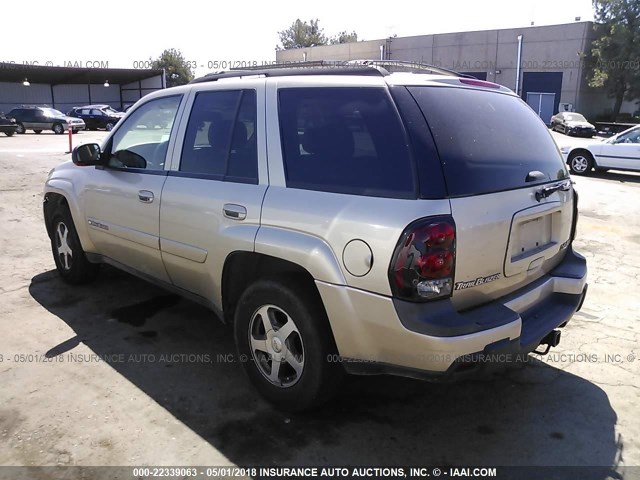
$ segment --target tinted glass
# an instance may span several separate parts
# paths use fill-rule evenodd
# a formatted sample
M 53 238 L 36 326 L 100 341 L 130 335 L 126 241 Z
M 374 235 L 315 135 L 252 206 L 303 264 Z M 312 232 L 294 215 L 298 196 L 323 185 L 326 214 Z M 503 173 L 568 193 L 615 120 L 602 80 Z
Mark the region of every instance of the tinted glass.
M 112 157 L 109 162 L 110 166 L 123 168 L 130 167 L 163 170 L 169 139 L 179 105 L 182 97 L 177 95 L 168 97 L 157 98 L 146 103 L 136 110 L 118 129 L 112 137 Z M 140 161 L 139 157 L 143 157 L 145 166 L 140 166 Z
M 530 107 L 517 97 L 505 94 L 476 89 L 439 87 L 409 87 L 410 91 L 420 106 L 432 132 L 443 166 L 449 196 L 461 196 L 501 191 L 533 185 L 567 177 L 568 173 L 557 147 L 545 125 Z M 542 172 L 543 176 L 526 183 L 527 174 L 534 171 Z
M 180 171 L 186 173 L 206 175 L 223 180 L 253 183 L 257 182 L 256 100 L 255 90 L 244 90 L 242 91 L 227 91 L 201 92 L 197 94 L 187 125 L 180 166 Z
M 288 187 L 360 195 L 406 198 L 416 198 L 413 169 L 402 125 L 385 88 L 292 88 L 279 90 L 279 108 L 281 135 Z
M 232 136 L 229 159 L 225 180 L 236 181 L 248 181 L 257 183 L 258 177 L 257 148 L 257 143 L 256 92 L 253 90 L 244 90 L 240 106 L 234 127 L 234 132 Z

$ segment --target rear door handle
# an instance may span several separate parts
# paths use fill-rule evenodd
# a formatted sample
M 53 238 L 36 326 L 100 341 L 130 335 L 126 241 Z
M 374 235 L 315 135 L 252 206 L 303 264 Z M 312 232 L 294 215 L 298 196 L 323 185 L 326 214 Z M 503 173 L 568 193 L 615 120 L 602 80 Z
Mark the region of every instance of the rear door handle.
M 153 192 L 145 190 L 140 190 L 138 193 L 138 197 L 141 202 L 146 203 L 152 203 L 154 199 L 154 195 Z
M 225 204 L 223 207 L 223 212 L 225 217 L 236 220 L 245 220 L 247 212 L 245 207 L 240 205 L 234 204 Z

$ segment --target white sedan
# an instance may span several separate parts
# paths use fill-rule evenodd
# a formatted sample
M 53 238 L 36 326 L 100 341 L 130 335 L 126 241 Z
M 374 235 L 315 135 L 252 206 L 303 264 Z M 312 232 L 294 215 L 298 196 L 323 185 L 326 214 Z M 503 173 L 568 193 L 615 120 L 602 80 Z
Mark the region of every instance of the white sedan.
M 578 146 L 562 147 L 560 150 L 569 166 L 571 173 L 579 175 L 588 174 L 592 169 L 601 170 L 611 169 L 640 171 L 640 124 L 603 141 L 596 141 Z

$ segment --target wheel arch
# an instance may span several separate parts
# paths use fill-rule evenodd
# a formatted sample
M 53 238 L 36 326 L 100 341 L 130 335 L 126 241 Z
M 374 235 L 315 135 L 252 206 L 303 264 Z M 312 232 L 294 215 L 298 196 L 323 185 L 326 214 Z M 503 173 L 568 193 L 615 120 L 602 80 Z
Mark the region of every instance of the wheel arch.
M 83 216 L 78 205 L 76 197 L 72 194 L 73 190 L 73 185 L 69 181 L 62 179 L 50 179 L 46 184 L 43 203 L 43 213 L 45 225 L 49 238 L 51 238 L 52 232 L 51 218 L 56 208 L 64 205 L 69 210 L 82 247 L 85 252 L 94 252 L 95 249 L 89 237 L 85 222 L 83 220 Z
M 296 263 L 280 258 L 260 253 L 245 251 L 236 251 L 229 254 L 226 259 L 223 268 L 221 283 L 222 306 L 225 323 L 232 323 L 238 302 L 244 291 L 254 282 L 265 279 L 294 281 L 298 285 L 308 289 L 321 301 L 321 297 L 316 285 L 314 277 L 308 270 Z

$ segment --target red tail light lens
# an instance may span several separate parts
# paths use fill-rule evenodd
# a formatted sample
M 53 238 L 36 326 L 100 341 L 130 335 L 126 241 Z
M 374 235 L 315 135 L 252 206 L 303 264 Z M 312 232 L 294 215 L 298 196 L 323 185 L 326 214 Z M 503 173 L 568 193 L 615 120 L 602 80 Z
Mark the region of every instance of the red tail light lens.
M 393 295 L 407 300 L 422 301 L 451 296 L 455 266 L 455 224 L 450 216 L 441 216 L 422 219 L 408 226 L 402 234 L 395 251 L 389 273 L 389 277 Z
M 422 256 L 418 258 L 417 262 L 421 276 L 425 278 L 439 278 L 448 276 L 451 272 L 453 265 L 453 256 L 451 252 L 447 251 L 445 252 L 440 252 L 431 254 L 427 256 Z

